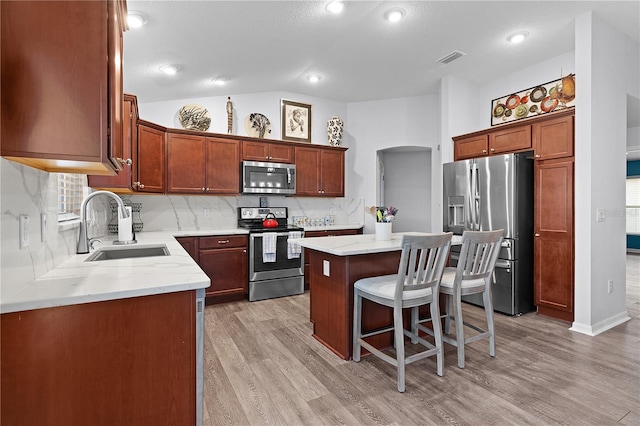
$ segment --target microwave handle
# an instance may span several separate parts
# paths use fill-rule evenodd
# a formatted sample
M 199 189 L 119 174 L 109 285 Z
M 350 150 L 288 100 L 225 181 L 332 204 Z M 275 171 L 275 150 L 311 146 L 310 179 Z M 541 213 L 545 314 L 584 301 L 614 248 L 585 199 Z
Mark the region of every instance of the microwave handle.
M 291 169 L 288 167 L 286 168 L 287 172 L 287 183 L 290 185 L 292 182 Z

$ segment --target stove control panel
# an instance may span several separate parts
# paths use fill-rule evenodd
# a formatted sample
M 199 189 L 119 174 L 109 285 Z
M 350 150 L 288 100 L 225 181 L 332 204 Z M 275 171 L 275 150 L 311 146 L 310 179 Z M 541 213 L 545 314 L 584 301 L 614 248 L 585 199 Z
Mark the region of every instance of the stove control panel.
M 239 219 L 251 220 L 254 219 L 264 219 L 269 213 L 273 213 L 277 219 L 287 219 L 288 215 L 288 211 L 287 207 L 270 207 L 262 208 L 244 207 L 240 207 L 238 211 Z

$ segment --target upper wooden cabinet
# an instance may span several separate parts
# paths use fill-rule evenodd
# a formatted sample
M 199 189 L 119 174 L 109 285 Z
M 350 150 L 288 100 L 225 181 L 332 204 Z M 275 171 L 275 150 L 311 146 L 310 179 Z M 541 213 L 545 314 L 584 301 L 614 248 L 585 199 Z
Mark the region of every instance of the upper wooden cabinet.
M 496 154 L 502 154 L 516 152 L 531 149 L 532 145 L 531 136 L 531 126 L 527 125 L 497 131 L 489 133 L 489 152 L 491 155 Z
M 454 161 L 486 156 L 534 150 L 536 158 L 540 160 L 573 156 L 573 123 L 574 109 L 567 110 L 524 120 L 525 123 L 512 123 L 454 137 Z
M 240 187 L 240 142 L 234 139 L 214 138 L 196 135 L 169 132 L 167 136 L 167 193 L 181 193 L 238 194 Z
M 271 143 L 252 141 L 243 141 L 242 146 L 243 160 L 248 161 L 264 161 L 280 163 L 293 163 L 295 150 L 293 145 L 282 143 Z
M 344 196 L 344 149 L 336 149 L 308 147 L 296 146 L 295 150 L 296 162 L 296 195 L 303 196 L 338 197 Z
M 39 2 L 19 1 L 4 1 L 0 3 L 2 49 L 1 54 L 2 73 L 1 86 L 1 154 L 8 159 L 47 171 L 84 173 L 113 175 L 121 166 L 115 157 L 122 158 L 121 121 L 123 96 L 122 91 L 122 33 L 125 28 L 126 4 L 124 0 L 79 2 L 74 1 Z
M 533 125 L 533 144 L 536 160 L 544 160 L 557 158 L 570 157 L 574 156 L 574 116 L 570 115 L 544 121 Z
M 133 187 L 136 191 L 154 193 L 165 193 L 165 187 L 166 164 L 165 139 L 165 129 L 152 123 L 140 120 L 138 124 L 138 131 L 137 148 L 134 152 L 133 164 L 134 166 L 134 178 Z
M 115 176 L 88 175 L 88 186 L 97 189 L 108 190 L 117 193 L 134 193 L 134 188 L 133 184 L 137 179 L 132 172 L 137 169 L 133 163 L 134 151 L 137 151 L 137 126 L 138 116 L 137 101 L 135 96 L 124 94 L 122 129 L 123 133 L 122 144 L 121 162 L 123 169 Z

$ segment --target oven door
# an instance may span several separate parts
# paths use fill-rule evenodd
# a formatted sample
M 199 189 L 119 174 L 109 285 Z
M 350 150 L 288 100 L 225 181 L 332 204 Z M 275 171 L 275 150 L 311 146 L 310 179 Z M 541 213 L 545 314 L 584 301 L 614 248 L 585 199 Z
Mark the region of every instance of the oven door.
M 289 232 L 277 232 L 276 255 L 276 262 L 263 262 L 263 240 L 262 233 L 250 233 L 249 250 L 250 250 L 249 259 L 249 281 L 265 280 L 289 277 L 299 276 L 304 274 L 304 249 L 299 257 L 288 259 L 288 244 Z

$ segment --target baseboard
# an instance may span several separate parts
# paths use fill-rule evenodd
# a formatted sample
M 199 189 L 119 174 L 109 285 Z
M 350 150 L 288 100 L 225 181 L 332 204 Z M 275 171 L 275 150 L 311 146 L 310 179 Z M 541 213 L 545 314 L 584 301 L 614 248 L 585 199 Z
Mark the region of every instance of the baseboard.
M 596 336 L 608 330 L 631 319 L 626 311 L 626 310 L 615 315 L 597 323 L 592 325 L 581 324 L 574 321 L 570 330 L 591 336 Z
M 640 249 L 631 248 L 627 248 L 627 250 L 626 250 L 628 254 L 640 254 Z

